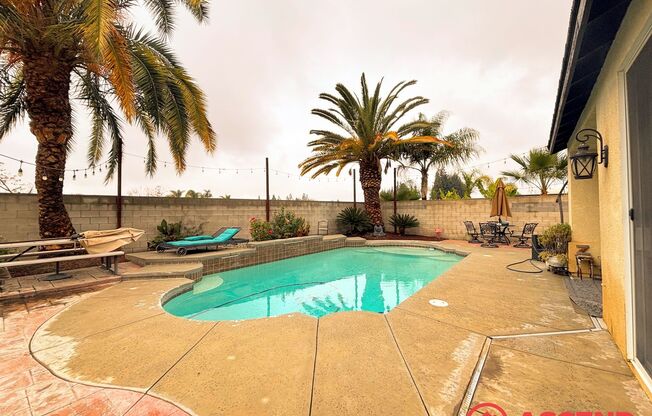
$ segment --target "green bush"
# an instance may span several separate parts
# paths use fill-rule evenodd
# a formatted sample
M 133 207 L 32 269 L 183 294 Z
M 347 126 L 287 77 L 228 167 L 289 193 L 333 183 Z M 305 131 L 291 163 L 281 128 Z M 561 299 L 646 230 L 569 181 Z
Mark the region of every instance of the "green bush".
M 360 235 L 373 229 L 373 225 L 367 213 L 362 209 L 351 207 L 347 207 L 338 214 L 337 218 L 337 222 L 340 227 L 344 228 L 346 235 Z
M 296 216 L 293 212 L 284 210 L 286 209 L 282 207 L 279 212 L 275 213 L 271 222 L 261 220 L 254 217 L 250 219 L 250 233 L 253 241 L 262 241 L 276 239 L 281 239 L 305 236 L 309 234 L 310 226 L 303 217 Z
M 275 238 L 272 226 L 269 222 L 252 217 L 250 220 L 250 233 L 253 241 L 260 241 L 271 240 Z
M 184 226 L 182 221 L 176 222 L 167 222 L 164 218 L 157 227 L 158 235 L 154 237 L 155 238 L 148 243 L 148 247 L 153 250 L 161 243 L 172 241 L 176 241 L 184 238 L 190 236 L 202 234 L 203 225 L 195 226 Z
M 279 212 L 275 213 L 271 223 L 275 238 L 288 238 L 305 236 L 309 234 L 310 228 L 309 224 L 307 224 L 304 218 L 296 216 L 293 212 L 284 210 L 286 209 L 282 207 Z
M 460 195 L 456 192 L 458 191 L 454 189 L 447 191 L 449 192 L 444 192 L 441 188 L 439 191 L 439 198 L 437 199 L 446 200 L 457 200 L 461 199 Z
M 413 182 L 410 181 L 399 184 L 397 188 L 397 201 L 412 200 L 420 200 L 420 193 L 416 186 L 415 186 Z M 381 190 L 380 195 L 381 199 L 385 201 L 394 201 L 394 189 L 390 188 L 389 190 Z
M 406 228 L 412 228 L 420 226 L 418 219 L 412 215 L 408 214 L 395 214 L 390 217 L 390 224 L 398 228 L 400 235 L 405 235 Z

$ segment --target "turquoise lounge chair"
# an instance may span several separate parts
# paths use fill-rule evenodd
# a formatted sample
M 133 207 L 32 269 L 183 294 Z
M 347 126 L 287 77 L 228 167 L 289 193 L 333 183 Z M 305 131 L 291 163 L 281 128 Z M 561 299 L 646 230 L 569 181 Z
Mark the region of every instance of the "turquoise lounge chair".
M 186 255 L 189 249 L 207 249 L 211 247 L 219 248 L 219 246 L 231 245 L 243 243 L 249 241 L 245 239 L 233 238 L 242 229 L 239 227 L 223 227 L 214 234 L 212 235 L 204 235 L 187 237 L 181 240 L 162 243 L 157 246 L 157 252 L 161 253 L 171 249 L 176 250 L 176 255 Z

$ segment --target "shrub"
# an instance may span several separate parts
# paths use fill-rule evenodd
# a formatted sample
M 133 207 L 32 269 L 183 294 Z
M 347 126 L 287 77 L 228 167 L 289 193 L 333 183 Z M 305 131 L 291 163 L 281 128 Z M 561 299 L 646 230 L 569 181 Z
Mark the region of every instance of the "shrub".
M 558 256 L 562 261 L 567 263 L 567 256 L 568 244 L 571 240 L 572 236 L 571 228 L 569 224 L 557 224 L 547 228 L 539 238 L 538 240 L 544 248 L 544 252 L 540 253 L 540 258 L 545 261 L 551 257 Z
M 373 225 L 367 213 L 362 209 L 355 207 L 347 207 L 338 214 L 337 219 L 337 224 L 345 229 L 345 235 L 360 235 L 373 229 Z
M 147 243 L 150 249 L 155 249 L 160 243 L 179 240 L 192 235 L 198 235 L 202 233 L 203 225 L 201 224 L 197 226 L 184 226 L 182 221 L 176 222 L 167 222 L 164 218 L 157 227 L 158 235 L 154 237 L 154 239 Z
M 305 236 L 309 234 L 310 226 L 303 217 L 296 216 L 293 212 L 284 210 L 286 209 L 282 207 L 279 212 L 275 213 L 271 222 L 261 220 L 254 217 L 250 219 L 250 233 L 253 241 L 262 241 L 276 239 L 281 239 Z
M 405 235 L 406 228 L 413 228 L 419 226 L 419 222 L 417 218 L 412 215 L 408 214 L 395 214 L 390 217 L 390 224 L 398 228 L 400 235 Z
M 456 192 L 458 191 L 454 189 L 447 191 L 449 192 L 444 192 L 441 188 L 439 191 L 439 198 L 437 199 L 446 200 L 457 200 L 461 199 L 460 195 Z
M 464 195 L 464 184 L 461 178 L 456 174 L 449 174 L 443 170 L 439 169 L 436 174 L 430 197 L 434 200 L 435 199 L 440 199 L 440 193 L 442 190 L 444 195 L 451 191 L 456 191 L 457 195 Z
M 275 213 L 271 223 L 275 238 L 289 238 L 309 235 L 310 226 L 303 217 L 296 216 L 293 212 L 284 210 L 286 209 L 282 207 L 279 212 Z
M 252 217 L 250 220 L 250 234 L 253 241 L 260 241 L 271 240 L 275 238 L 271 223 Z
M 420 193 L 419 191 L 412 181 L 408 181 L 399 184 L 397 188 L 397 201 L 412 200 L 420 200 Z M 381 190 L 380 195 L 381 199 L 385 201 L 394 201 L 394 191 L 392 187 L 388 190 Z

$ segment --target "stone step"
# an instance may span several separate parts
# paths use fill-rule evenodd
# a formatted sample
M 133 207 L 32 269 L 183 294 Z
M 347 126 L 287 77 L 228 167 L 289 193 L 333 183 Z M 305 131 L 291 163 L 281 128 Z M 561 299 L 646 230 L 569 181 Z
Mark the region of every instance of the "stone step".
M 137 269 L 127 271 L 121 274 L 123 279 L 123 280 L 138 279 L 161 278 L 186 278 L 196 280 L 202 276 L 203 264 L 198 262 L 191 263 L 165 264 L 153 264 L 144 266 Z

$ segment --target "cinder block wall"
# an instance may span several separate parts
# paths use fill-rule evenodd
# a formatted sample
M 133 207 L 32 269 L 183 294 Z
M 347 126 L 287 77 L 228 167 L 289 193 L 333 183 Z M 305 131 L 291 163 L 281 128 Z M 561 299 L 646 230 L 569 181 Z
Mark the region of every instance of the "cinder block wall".
M 137 243 L 126 247 L 127 251 L 138 251 L 146 249 L 146 241 L 156 235 L 156 227 L 163 219 L 174 222 L 181 221 L 188 225 L 203 225 L 204 231 L 211 232 L 222 226 L 241 226 L 243 238 L 249 236 L 248 226 L 251 217 L 265 218 L 265 200 L 238 200 L 141 197 L 123 197 L 123 226 L 146 230 L 146 236 Z M 445 238 L 463 238 L 466 234 L 461 221 L 468 219 L 476 222 L 489 220 L 490 201 L 482 199 L 451 201 L 407 201 L 398 203 L 398 212 L 414 214 L 421 221 L 421 227 L 408 231 L 413 234 L 434 235 L 436 228 L 442 228 Z M 8 241 L 38 238 L 38 208 L 36 194 L 0 194 L 0 236 Z M 77 231 L 116 228 L 116 210 L 115 197 L 105 196 L 68 195 L 63 199 Z M 523 196 L 510 198 L 513 217 L 511 221 L 519 226 L 528 221 L 540 222 L 540 231 L 547 226 L 559 222 L 559 211 L 554 196 Z M 352 202 L 304 201 L 271 201 L 272 212 L 284 207 L 305 218 L 311 226 L 311 234 L 316 234 L 318 221 L 329 220 L 329 233 L 339 232 L 336 222 L 337 214 Z M 387 225 L 389 217 L 392 213 L 392 202 L 387 202 L 382 204 Z
M 490 220 L 491 201 L 486 199 L 468 199 L 464 200 L 406 201 L 397 203 L 397 212 L 414 215 L 420 221 L 420 227 L 409 229 L 406 233 L 431 236 L 435 235 L 435 231 L 438 227 L 443 230 L 442 236 L 451 239 L 461 239 L 466 237 L 466 231 L 462 221 L 467 220 L 473 221 L 478 229 L 478 223 Z M 537 195 L 533 196 L 519 196 L 509 198 L 512 217 L 507 219 L 514 227 L 515 232 L 520 230 L 526 222 L 535 222 L 540 224 L 535 232 L 540 233 L 547 227 L 560 222 L 559 206 L 555 201 L 556 195 Z M 383 202 L 383 212 L 387 230 L 393 230 L 389 224 L 389 219 L 393 212 L 393 202 Z M 562 201 L 565 221 L 568 222 L 568 211 L 567 198 L 564 194 Z

